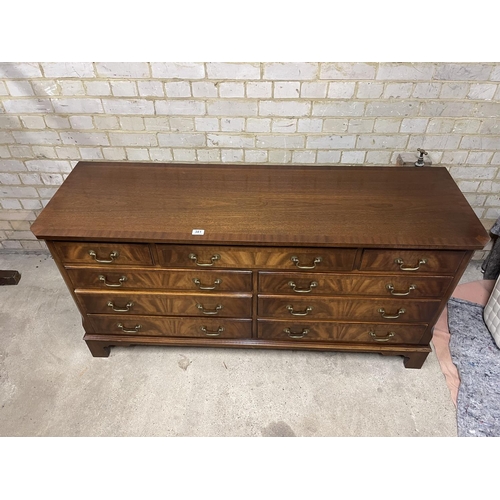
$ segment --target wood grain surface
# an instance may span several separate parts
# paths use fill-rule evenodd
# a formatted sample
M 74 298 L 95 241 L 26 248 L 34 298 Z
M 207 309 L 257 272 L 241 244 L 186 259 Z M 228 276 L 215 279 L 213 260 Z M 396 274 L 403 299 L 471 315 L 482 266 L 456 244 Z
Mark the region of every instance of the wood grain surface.
M 172 270 L 140 268 L 92 268 L 70 267 L 66 266 L 67 272 L 75 288 L 118 289 L 131 289 L 135 288 L 144 289 L 170 291 L 174 290 L 210 293 L 230 291 L 239 292 L 252 292 L 252 271 L 192 270 L 187 269 L 179 270 Z M 213 290 L 203 290 L 206 288 L 213 288 Z
M 250 247 L 175 245 L 157 245 L 159 263 L 164 266 L 171 267 L 206 268 L 206 266 L 213 268 L 284 269 L 300 271 L 311 266 L 315 271 L 347 270 L 352 269 L 356 253 L 356 249 L 342 248 L 320 248 L 310 249 L 304 248 L 262 247 Z M 190 257 L 195 256 L 196 260 Z
M 293 273 L 259 272 L 259 292 L 270 294 L 280 293 L 297 296 L 334 295 L 373 295 L 391 297 L 398 293 L 408 293 L 404 297 L 410 298 L 427 297 L 440 297 L 446 290 L 451 282 L 452 277 L 435 277 L 384 275 L 316 273 Z M 390 284 L 393 288 L 392 293 L 388 287 Z
M 435 273 L 450 274 L 456 271 L 466 252 L 454 251 L 444 251 L 428 250 L 424 251 L 392 250 L 369 250 L 364 250 L 361 262 L 360 270 L 367 271 L 375 271 L 398 272 L 409 275 Z M 401 261 L 401 264 L 395 261 Z
M 144 244 L 109 243 L 61 242 L 54 242 L 54 246 L 60 257 L 63 263 L 76 263 L 92 265 L 101 265 L 107 267 L 114 267 L 122 265 L 152 265 L 153 263 L 149 246 Z M 108 262 L 98 262 L 99 260 Z
M 119 335 L 128 334 L 150 336 L 185 337 L 198 338 L 251 338 L 252 323 L 251 319 L 202 318 L 143 316 L 138 315 L 118 317 L 113 315 L 98 315 L 90 314 L 89 318 L 96 331 L 102 334 L 115 334 Z M 135 333 L 126 333 L 135 330 L 138 325 L 140 327 Z
M 208 165 L 143 164 L 98 162 L 79 162 L 31 227 L 32 232 L 40 239 L 110 240 L 191 243 L 246 244 L 305 246 L 480 249 L 489 241 L 489 237 L 467 201 L 446 169 L 442 167 L 417 168 L 411 167 L 371 167 Z M 194 229 L 203 229 L 204 235 L 192 235 Z
M 87 313 L 93 313 L 125 315 L 139 314 L 146 315 L 177 315 L 208 317 L 215 316 L 220 317 L 251 318 L 252 295 L 248 294 L 194 294 L 176 292 L 168 293 L 135 291 L 125 292 L 113 292 L 93 290 L 75 290 L 76 296 Z
M 339 297 L 291 297 L 259 295 L 258 300 L 258 309 L 259 317 L 270 318 L 280 318 L 297 319 L 287 306 L 293 307 L 293 313 L 305 313 L 308 307 L 312 309 L 302 318 L 336 321 L 388 321 L 384 316 L 399 316 L 389 321 L 393 322 L 419 322 L 428 323 L 440 305 L 440 300 L 427 300 L 417 299 L 409 301 L 402 299 Z M 400 309 L 404 309 L 404 313 L 397 314 Z M 384 309 L 384 315 L 378 311 Z
M 329 341 L 394 344 L 417 344 L 425 331 L 427 325 L 406 325 L 358 323 L 345 324 L 328 322 L 273 320 L 258 320 L 258 338 L 265 339 L 285 340 L 298 342 L 311 341 Z M 370 335 L 371 331 L 375 336 Z

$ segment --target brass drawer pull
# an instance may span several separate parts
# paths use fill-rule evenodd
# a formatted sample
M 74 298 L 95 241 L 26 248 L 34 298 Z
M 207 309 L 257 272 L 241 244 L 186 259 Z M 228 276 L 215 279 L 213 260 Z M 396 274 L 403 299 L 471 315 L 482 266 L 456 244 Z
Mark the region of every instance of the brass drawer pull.
M 373 339 L 374 341 L 381 342 L 386 342 L 390 340 L 391 338 L 395 336 L 395 333 L 393 332 L 388 332 L 386 336 L 384 337 L 378 337 L 376 333 L 374 331 L 370 331 L 369 334 Z
M 143 325 L 139 324 L 134 327 L 134 329 L 129 329 L 125 327 L 122 323 L 118 323 L 117 326 L 120 329 L 125 333 L 136 333 L 143 327 L 141 326 Z
M 89 255 L 94 258 L 94 260 L 98 263 L 104 263 L 106 264 L 113 263 L 116 258 L 118 258 L 119 254 L 117 251 L 112 251 L 109 255 L 109 260 L 106 260 L 98 259 L 95 251 L 90 249 L 89 254 Z
M 400 315 L 404 314 L 406 312 L 404 308 L 400 308 L 395 315 L 386 315 L 385 313 L 385 309 L 381 308 L 378 311 L 384 319 L 396 319 L 400 317 Z
M 220 255 L 216 254 L 212 256 L 210 260 L 212 262 L 208 263 L 202 263 L 198 262 L 198 258 L 196 254 L 192 253 L 187 257 L 195 262 L 197 266 L 202 267 L 210 267 L 214 265 L 215 261 L 219 260 L 221 259 Z
M 416 267 L 403 267 L 404 263 L 403 259 L 399 258 L 396 258 L 394 262 L 399 265 L 400 270 L 405 271 L 415 271 L 419 270 L 421 265 L 425 265 L 427 263 L 427 259 L 419 259 L 418 263 Z
M 215 279 L 214 282 L 214 286 L 206 286 L 202 285 L 200 280 L 198 278 L 194 278 L 192 281 L 197 285 L 200 290 L 213 290 L 217 288 L 217 286 L 221 284 L 222 283 L 222 279 Z
M 316 281 L 312 281 L 310 284 L 308 289 L 300 289 L 296 288 L 297 286 L 294 281 L 289 281 L 288 284 L 293 290 L 294 292 L 299 293 L 309 293 L 313 290 L 312 289 L 318 286 L 318 284 Z
M 414 290 L 417 288 L 416 285 L 411 284 L 409 287 L 407 292 L 396 292 L 393 285 L 391 284 L 387 284 L 386 287 L 390 292 L 392 295 L 397 296 L 408 296 L 412 290 Z
M 293 306 L 289 305 L 287 305 L 286 308 L 290 313 L 291 315 L 296 316 L 305 316 L 309 314 L 313 309 L 311 306 L 307 306 L 305 310 L 302 312 L 294 312 Z
M 287 334 L 289 338 L 296 339 L 300 339 L 306 336 L 309 332 L 309 330 L 307 329 L 302 329 L 302 331 L 303 332 L 299 333 L 292 332 L 290 328 L 285 328 L 283 331 Z
M 322 258 L 320 257 L 316 257 L 313 262 L 313 266 L 301 266 L 299 262 L 299 258 L 296 256 L 291 256 L 291 261 L 295 264 L 297 268 L 302 269 L 314 269 L 316 268 L 316 264 L 318 264 L 322 262 Z
M 107 302 L 107 306 L 111 308 L 113 311 L 118 312 L 129 312 L 132 307 L 134 304 L 133 302 L 129 302 L 123 307 L 125 308 L 117 308 L 112 301 Z
M 218 336 L 222 333 L 224 332 L 224 327 L 220 327 L 215 331 L 211 331 L 206 328 L 208 327 L 203 326 L 199 329 L 204 332 L 206 336 L 211 336 L 213 337 Z
M 196 306 L 199 310 L 201 310 L 203 314 L 208 315 L 217 315 L 219 311 L 223 308 L 223 306 L 219 304 L 212 310 L 206 310 L 203 305 L 198 303 Z
M 127 277 L 125 276 L 121 276 L 118 281 L 117 283 L 112 283 L 107 281 L 106 277 L 104 275 L 100 275 L 99 274 L 98 279 L 102 282 L 108 287 L 121 287 L 123 284 L 127 279 Z

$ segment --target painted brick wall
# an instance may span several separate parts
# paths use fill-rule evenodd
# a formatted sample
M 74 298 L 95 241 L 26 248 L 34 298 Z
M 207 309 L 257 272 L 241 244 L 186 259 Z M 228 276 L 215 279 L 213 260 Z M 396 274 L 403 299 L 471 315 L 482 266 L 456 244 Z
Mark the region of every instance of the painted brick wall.
M 447 167 L 483 223 L 488 227 L 500 214 L 500 63 L 100 63 L 34 63 L 0 63 L 0 248 L 38 249 L 44 246 L 29 233 L 30 225 L 78 160 L 225 163 L 395 165 L 399 154 L 405 159 L 415 158 L 416 148 L 425 147 L 432 162 Z

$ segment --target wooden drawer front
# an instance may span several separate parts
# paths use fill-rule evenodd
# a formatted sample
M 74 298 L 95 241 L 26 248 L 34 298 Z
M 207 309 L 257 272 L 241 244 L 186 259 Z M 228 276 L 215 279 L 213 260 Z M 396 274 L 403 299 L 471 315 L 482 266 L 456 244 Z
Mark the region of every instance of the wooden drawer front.
M 120 289 L 130 289 L 134 288 L 168 290 L 202 291 L 204 293 L 214 293 L 227 291 L 252 292 L 252 271 L 223 271 L 179 270 L 171 271 L 156 269 L 115 269 L 111 270 L 104 268 L 67 268 L 67 271 L 75 288 Z
M 329 295 L 373 295 L 389 297 L 393 296 L 410 298 L 421 297 L 439 297 L 443 295 L 452 281 L 452 277 L 419 277 L 407 276 L 361 275 L 351 274 L 347 275 L 318 273 L 285 273 L 259 272 L 259 292 L 271 294 L 290 294 L 298 296 Z
M 177 245 L 157 245 L 158 253 L 161 265 L 167 267 L 210 268 L 249 268 L 303 270 L 296 266 L 311 267 L 316 271 L 347 270 L 352 270 L 356 249 L 326 249 L 322 248 L 314 249 L 292 248 L 252 247 L 191 246 Z
M 323 322 L 258 320 L 258 338 L 271 340 L 306 341 L 314 340 L 319 341 L 394 344 L 418 344 L 426 329 L 427 325 L 379 324 L 371 324 L 367 323 L 361 324 L 348 324 Z
M 215 295 L 197 294 L 129 292 L 118 292 L 112 293 L 108 292 L 77 290 L 76 295 L 88 313 L 104 314 L 131 315 L 139 314 L 146 315 L 176 315 L 210 317 L 251 317 L 252 296 L 248 294 L 219 294 Z
M 165 317 L 151 316 L 141 316 L 137 315 L 129 316 L 101 315 L 88 315 L 89 318 L 97 333 L 104 334 L 158 336 L 178 337 L 213 338 L 251 338 L 252 332 L 252 323 L 250 319 L 237 319 L 231 320 L 225 319 Z
M 259 296 L 258 303 L 258 313 L 260 317 L 275 318 L 283 318 L 356 321 L 407 322 L 429 322 L 439 308 L 440 300 L 416 300 L 408 301 L 396 299 L 368 298 L 360 299 L 333 297 L 316 297 L 306 298 L 275 296 Z
M 381 250 L 371 249 L 369 250 L 364 250 L 360 266 L 360 270 L 367 271 L 383 271 L 399 273 L 412 274 L 432 273 L 437 274 L 451 274 L 455 272 L 463 259 L 465 252 L 460 251 L 410 250 Z
M 137 266 L 141 265 L 152 266 L 153 262 L 149 246 L 145 244 L 103 243 L 81 242 L 54 242 L 62 262 L 67 263 L 110 266 L 135 265 Z

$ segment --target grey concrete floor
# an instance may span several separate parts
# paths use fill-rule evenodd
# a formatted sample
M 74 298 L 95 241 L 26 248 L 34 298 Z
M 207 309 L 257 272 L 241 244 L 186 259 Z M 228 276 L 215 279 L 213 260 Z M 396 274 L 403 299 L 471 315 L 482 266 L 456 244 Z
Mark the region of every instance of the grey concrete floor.
M 0 436 L 319 436 L 456 436 L 456 416 L 454 407 L 436 356 L 432 352 L 421 370 L 404 369 L 402 357 L 387 357 L 376 354 L 358 354 L 205 348 L 147 347 L 112 348 L 110 358 L 93 358 L 82 339 L 83 333 L 79 314 L 51 257 L 43 253 L 0 253 L 0 269 L 20 270 L 22 277 L 18 285 L 0 287 Z M 478 263 L 471 263 L 463 281 L 481 279 Z

